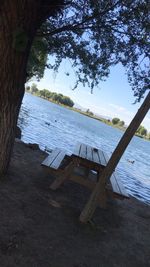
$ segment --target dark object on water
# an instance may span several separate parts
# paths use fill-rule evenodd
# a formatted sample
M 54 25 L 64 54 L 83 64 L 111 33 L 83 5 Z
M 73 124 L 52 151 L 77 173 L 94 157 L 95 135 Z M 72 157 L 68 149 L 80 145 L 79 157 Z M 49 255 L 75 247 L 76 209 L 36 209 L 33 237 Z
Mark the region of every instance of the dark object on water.
M 45 122 L 46 125 L 50 126 L 50 123 L 49 122 Z
M 134 164 L 134 162 L 136 161 L 132 160 L 127 159 L 128 162 L 132 164 Z
M 99 150 L 97 148 L 93 148 L 93 151 L 97 152 Z

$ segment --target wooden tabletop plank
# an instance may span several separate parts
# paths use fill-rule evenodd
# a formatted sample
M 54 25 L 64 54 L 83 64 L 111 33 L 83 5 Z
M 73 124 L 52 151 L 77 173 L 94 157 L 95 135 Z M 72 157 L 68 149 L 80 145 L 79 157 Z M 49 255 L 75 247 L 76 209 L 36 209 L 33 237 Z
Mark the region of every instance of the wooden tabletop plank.
M 80 154 L 80 158 L 81 157 L 86 159 L 87 153 L 87 148 L 85 147 L 88 147 L 84 144 L 81 144 Z
M 81 147 L 81 143 L 78 142 L 75 147 L 73 153 L 74 155 L 79 156 L 80 156 Z
M 94 148 L 88 145 L 81 143 L 77 143 L 77 144 L 74 150 L 73 154 L 77 156 L 88 160 L 92 162 L 92 161 L 98 164 L 105 166 L 107 165 L 107 161 L 106 161 L 102 151 L 100 149 Z
M 95 162 L 99 164 L 100 164 L 100 161 L 98 153 L 98 149 L 94 148 L 92 148 L 93 160 Z
M 101 165 L 106 166 L 107 164 L 106 160 L 104 156 L 104 154 L 102 150 L 98 149 L 98 153 L 100 162 Z
M 109 160 L 109 158 L 106 152 L 102 151 L 103 156 L 105 164 L 106 166 Z
M 87 146 L 87 160 L 93 161 L 92 147 L 88 145 Z

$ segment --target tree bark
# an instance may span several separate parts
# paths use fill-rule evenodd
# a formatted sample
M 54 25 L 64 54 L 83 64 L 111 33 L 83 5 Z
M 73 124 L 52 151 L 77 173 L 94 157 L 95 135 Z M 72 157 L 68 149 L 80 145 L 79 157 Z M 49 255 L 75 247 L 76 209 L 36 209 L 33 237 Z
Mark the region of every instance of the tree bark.
M 26 71 L 28 58 L 33 39 L 36 33 L 37 29 L 41 24 L 49 15 L 53 15 L 59 8 L 59 4 L 64 1 L 60 0 L 55 1 L 27 0 L 6 0 L 1 2 L 0 11 L 0 177 L 6 173 L 8 168 L 14 143 L 16 124 L 24 92 L 24 85 L 26 81 Z
M 32 42 L 27 41 L 23 48 L 17 47 L 17 29 L 19 32 L 19 26 L 21 31 L 24 26 L 21 22 L 22 10 L 23 12 L 21 5 L 18 5 L 16 0 L 13 5 L 10 1 L 6 1 L 2 4 L 0 12 L 0 63 L 1 61 L 0 68 L 0 176 L 6 173 L 9 164 L 14 141 L 15 136 L 15 132 L 19 111 L 24 93 L 24 85 L 26 78 L 26 68 L 29 51 Z M 16 21 L 20 20 L 20 24 L 21 25 Z
M 105 187 L 108 182 L 118 163 L 135 133 L 150 108 L 150 91 L 133 119 L 125 132 L 109 160 L 107 165 L 102 173 L 99 178 L 99 181 L 96 186 L 92 193 L 90 198 L 85 207 L 81 213 L 80 217 L 80 221 L 86 223 L 92 216 L 96 208 L 99 198 L 105 195 Z

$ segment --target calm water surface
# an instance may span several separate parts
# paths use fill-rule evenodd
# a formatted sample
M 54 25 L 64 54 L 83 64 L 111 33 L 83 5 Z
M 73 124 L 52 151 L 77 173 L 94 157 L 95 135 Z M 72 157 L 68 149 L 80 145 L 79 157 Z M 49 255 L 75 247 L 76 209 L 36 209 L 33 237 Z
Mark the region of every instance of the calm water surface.
M 77 141 L 82 142 L 102 149 L 111 155 L 121 137 L 123 132 L 98 121 L 82 115 L 73 111 L 69 110 L 40 98 L 27 94 L 26 94 L 23 100 L 22 108 L 21 109 L 18 124 L 22 130 L 22 141 L 29 143 L 38 143 L 41 149 L 58 147 L 65 150 L 71 154 Z M 150 205 L 150 142 L 136 137 L 134 137 L 131 142 L 118 165 L 117 170 L 129 194 Z M 135 160 L 134 164 L 129 163 L 128 160 Z

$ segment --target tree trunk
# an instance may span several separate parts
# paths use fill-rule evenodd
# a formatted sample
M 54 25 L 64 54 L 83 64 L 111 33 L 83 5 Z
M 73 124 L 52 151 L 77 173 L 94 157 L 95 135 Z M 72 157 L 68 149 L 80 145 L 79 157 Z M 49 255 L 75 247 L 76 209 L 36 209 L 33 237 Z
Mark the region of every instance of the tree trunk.
M 113 153 L 107 165 L 99 178 L 99 181 L 96 186 L 93 192 L 92 193 L 90 198 L 80 216 L 80 221 L 85 223 L 86 222 L 91 218 L 96 208 L 98 200 L 101 197 L 105 194 L 105 187 L 107 183 L 115 169 L 124 152 L 141 123 L 150 108 L 150 92 L 149 92 L 143 103 L 135 116 L 131 122 L 116 148 Z
M 9 163 L 13 146 L 15 136 L 15 132 L 18 114 L 20 105 L 16 102 L 17 103 L 14 102 L 10 103 L 9 101 L 5 99 L 4 101 L 3 98 L 0 102 L 0 147 L 0 178 L 2 174 L 5 174 L 8 168 Z M 6 85 L 5 84 L 4 89 L 6 89 Z
M 33 38 L 36 32 L 37 25 L 36 20 L 37 15 L 36 12 L 36 8 L 33 12 L 33 3 L 37 1 L 30 1 L 30 5 L 26 3 L 28 1 L 6 0 L 1 4 L 0 11 L 0 177 L 6 173 L 9 164 L 14 142 L 17 120 L 22 100 L 24 93 L 24 86 L 26 79 L 26 70 L 29 53 Z
M 24 85 L 26 81 L 26 71 L 28 58 L 33 39 L 37 30 L 45 19 L 54 15 L 63 8 L 62 7 L 64 0 L 42 0 L 5 0 L 0 2 L 0 177 L 6 173 L 9 163 L 14 142 L 16 125 L 19 112 L 24 92 Z

